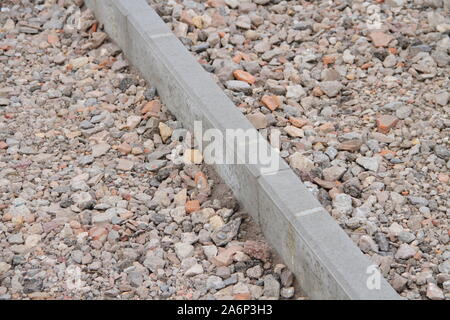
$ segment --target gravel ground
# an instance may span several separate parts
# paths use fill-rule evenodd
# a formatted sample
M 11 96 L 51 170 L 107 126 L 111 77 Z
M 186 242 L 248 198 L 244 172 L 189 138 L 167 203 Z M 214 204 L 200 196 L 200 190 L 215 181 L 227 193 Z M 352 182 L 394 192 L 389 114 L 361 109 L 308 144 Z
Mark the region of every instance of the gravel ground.
M 223 88 L 239 109 L 265 135 L 275 128 L 282 130 L 281 156 L 285 158 L 322 203 L 337 220 L 363 252 L 371 256 L 396 290 L 408 299 L 450 299 L 449 182 L 450 155 L 449 144 L 449 98 L 450 4 L 449 0 L 307 1 L 254 0 L 164 1 L 148 1 L 205 68 Z
M 79 9 L 83 1 L 2 1 L 0 22 L 0 299 L 261 299 L 300 298 L 294 291 L 292 273 L 279 263 L 269 247 L 261 238 L 259 231 L 211 169 L 201 163 L 201 155 L 188 148 L 189 135 L 160 102 L 154 87 L 146 86 L 145 81 L 132 71 L 120 51 L 101 30 L 89 10 Z

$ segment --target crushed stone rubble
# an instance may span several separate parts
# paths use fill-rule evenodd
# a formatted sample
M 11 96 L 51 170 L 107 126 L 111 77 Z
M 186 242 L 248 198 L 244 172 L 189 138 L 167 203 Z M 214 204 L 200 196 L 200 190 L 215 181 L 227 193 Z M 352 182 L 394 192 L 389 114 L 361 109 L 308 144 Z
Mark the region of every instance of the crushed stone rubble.
M 198 150 L 188 148 L 190 135 L 160 101 L 155 87 L 147 86 L 142 78 L 132 70 L 119 48 L 111 42 L 82 1 L 23 1 L 1 1 L 0 24 L 0 299 L 300 299 L 292 273 L 279 260 L 263 239 L 257 227 L 239 207 L 231 192 L 203 162 Z
M 254 0 L 171 0 L 167 1 L 147 0 L 150 4 L 232 100 L 236 106 L 265 137 L 275 128 L 282 132 L 280 153 L 364 253 L 368 255 L 401 296 L 411 299 L 450 299 L 450 225 L 449 186 L 450 152 L 449 143 L 450 109 L 449 102 L 450 2 L 446 0 L 308 1 Z

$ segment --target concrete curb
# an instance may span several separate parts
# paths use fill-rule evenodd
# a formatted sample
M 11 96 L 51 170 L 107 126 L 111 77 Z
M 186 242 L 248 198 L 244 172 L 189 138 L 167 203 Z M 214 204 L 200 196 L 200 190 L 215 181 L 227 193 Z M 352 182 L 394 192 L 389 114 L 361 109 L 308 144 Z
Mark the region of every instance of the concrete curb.
M 265 164 L 214 165 L 216 171 L 233 191 L 236 197 L 248 212 L 259 222 L 267 240 L 275 248 L 298 279 L 303 290 L 311 299 L 399 299 L 399 296 L 382 276 L 379 282 L 379 289 L 368 290 L 367 282 L 373 274 L 372 263 L 354 244 L 334 219 L 330 216 L 289 167 L 268 144 L 266 140 L 259 136 L 256 142 L 260 146 L 269 148 L 271 157 L 280 163 L 280 169 L 276 171 L 262 170 Z M 217 128 L 224 134 L 226 129 L 253 129 L 252 125 L 239 111 L 206 71 L 202 68 L 151 7 L 143 0 L 86 0 L 86 4 L 94 11 L 99 21 L 103 23 L 108 34 L 123 50 L 129 60 L 141 73 L 148 82 L 156 86 L 159 95 L 171 111 L 186 128 L 192 130 L 195 121 L 202 121 L 204 129 Z

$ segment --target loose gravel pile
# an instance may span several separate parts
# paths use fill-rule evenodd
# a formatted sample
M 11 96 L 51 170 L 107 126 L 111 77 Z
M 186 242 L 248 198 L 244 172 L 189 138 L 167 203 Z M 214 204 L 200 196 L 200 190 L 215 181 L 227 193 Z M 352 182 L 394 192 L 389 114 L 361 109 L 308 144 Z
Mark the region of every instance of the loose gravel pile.
M 202 1 L 186 0 L 168 1 L 148 0 L 158 13 L 190 51 L 221 86 L 243 114 L 266 136 L 273 129 L 281 129 L 281 154 L 364 253 L 368 254 L 399 293 L 409 299 L 450 299 L 449 182 L 450 157 L 449 140 L 450 113 L 449 100 L 450 4 L 449 0 L 305 1 L 255 0 L 214 0 Z
M 293 275 L 284 265 L 278 264 L 271 251 L 245 213 L 241 211 L 231 193 L 202 161 L 202 155 L 188 147 L 189 134 L 161 103 L 154 87 L 146 86 L 144 80 L 131 71 L 119 48 L 108 40 L 90 11 L 83 8 L 83 1 L 2 1 L 0 17 L 0 299 L 269 299 L 290 298 L 294 296 Z

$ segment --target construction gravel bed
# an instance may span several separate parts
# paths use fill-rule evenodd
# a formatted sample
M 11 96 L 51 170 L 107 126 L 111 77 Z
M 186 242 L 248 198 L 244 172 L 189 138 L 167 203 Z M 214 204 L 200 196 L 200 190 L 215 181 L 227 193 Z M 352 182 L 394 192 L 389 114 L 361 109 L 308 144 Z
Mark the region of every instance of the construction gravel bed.
M 248 0 L 172 0 L 168 1 L 148 0 L 150 4 L 244 114 L 264 136 L 276 128 L 282 132 L 280 153 L 363 252 L 369 255 L 392 285 L 402 296 L 411 299 L 450 299 L 449 182 L 450 156 L 449 142 L 450 112 L 449 102 L 450 2 L 446 0 L 312 1 Z
M 159 100 L 156 90 L 132 70 L 118 47 L 109 40 L 82 1 L 2 1 L 0 16 L 0 299 L 271 299 L 302 298 L 295 292 L 293 275 L 276 257 L 262 238 L 259 229 L 239 207 L 231 192 L 203 162 L 201 154 L 190 148 L 190 135 Z

